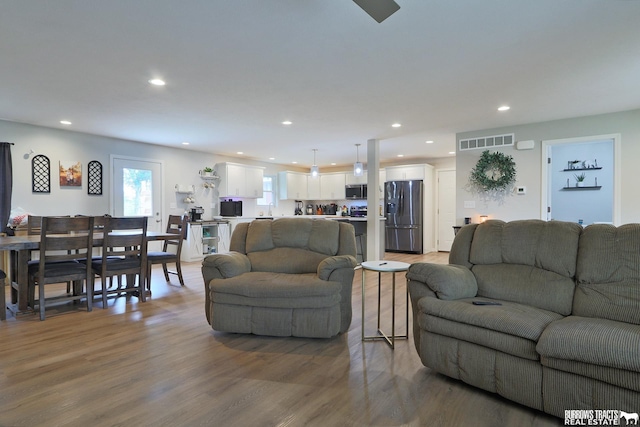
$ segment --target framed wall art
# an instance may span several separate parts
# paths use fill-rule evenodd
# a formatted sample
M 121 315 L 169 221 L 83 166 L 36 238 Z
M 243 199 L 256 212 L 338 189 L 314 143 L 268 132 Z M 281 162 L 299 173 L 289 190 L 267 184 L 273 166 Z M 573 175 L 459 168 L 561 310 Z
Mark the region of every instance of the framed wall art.
M 82 184 L 82 166 L 81 162 L 77 161 L 60 161 L 59 166 L 59 181 L 61 187 L 80 187 Z

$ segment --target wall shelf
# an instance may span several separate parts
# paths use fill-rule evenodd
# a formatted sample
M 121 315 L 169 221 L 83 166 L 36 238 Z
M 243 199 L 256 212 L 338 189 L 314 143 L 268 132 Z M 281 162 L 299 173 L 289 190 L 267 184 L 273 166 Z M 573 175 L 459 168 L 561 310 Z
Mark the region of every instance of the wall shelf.
M 569 191 L 576 190 L 600 190 L 602 186 L 585 186 L 581 187 L 564 187 L 560 190 L 565 190 Z
M 603 168 L 601 167 L 594 167 L 592 168 L 582 168 L 568 169 L 564 169 L 561 171 L 565 172 L 584 171 L 596 170 L 600 170 Z
M 193 185 L 186 185 L 176 184 L 174 188 L 175 188 L 175 192 L 181 194 L 191 194 L 195 193 L 195 186 Z

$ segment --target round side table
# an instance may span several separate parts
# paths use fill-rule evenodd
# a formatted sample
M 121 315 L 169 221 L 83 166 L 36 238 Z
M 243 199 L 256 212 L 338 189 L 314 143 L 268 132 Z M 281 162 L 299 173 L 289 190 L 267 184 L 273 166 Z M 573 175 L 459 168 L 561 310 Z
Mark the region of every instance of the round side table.
M 409 317 L 409 304 L 408 289 L 406 293 L 406 326 L 404 335 L 396 335 L 395 328 L 395 313 L 396 285 L 395 274 L 398 272 L 408 271 L 410 264 L 397 261 L 388 261 L 380 260 L 378 261 L 366 261 L 361 264 L 362 270 L 362 341 L 385 340 L 389 346 L 393 349 L 395 348 L 395 339 L 408 339 Z M 365 271 L 378 271 L 378 300 L 377 323 L 377 329 L 378 335 L 370 336 L 365 336 Z M 381 330 L 380 323 L 381 301 L 381 275 L 384 271 L 392 273 L 392 311 L 391 334 L 387 335 Z

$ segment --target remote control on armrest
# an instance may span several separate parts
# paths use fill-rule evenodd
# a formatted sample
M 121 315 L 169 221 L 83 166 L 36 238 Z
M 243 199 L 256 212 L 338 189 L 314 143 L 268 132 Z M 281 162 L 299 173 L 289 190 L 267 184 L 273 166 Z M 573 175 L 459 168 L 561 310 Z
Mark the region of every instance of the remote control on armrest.
M 493 301 L 473 301 L 472 304 L 477 305 L 502 305 L 501 303 Z

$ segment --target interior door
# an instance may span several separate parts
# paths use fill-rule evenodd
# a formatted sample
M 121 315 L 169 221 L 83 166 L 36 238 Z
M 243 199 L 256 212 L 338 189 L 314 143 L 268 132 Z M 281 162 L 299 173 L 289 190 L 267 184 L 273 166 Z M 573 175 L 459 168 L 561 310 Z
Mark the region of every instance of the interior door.
M 132 158 L 112 156 L 111 161 L 111 204 L 112 216 L 148 216 L 148 230 L 162 232 L 164 228 L 162 209 L 162 177 L 163 165 L 161 161 L 154 161 Z
M 454 238 L 453 226 L 455 225 L 456 215 L 456 170 L 442 170 L 437 172 L 437 203 L 438 243 L 437 247 L 439 251 L 449 252 Z

